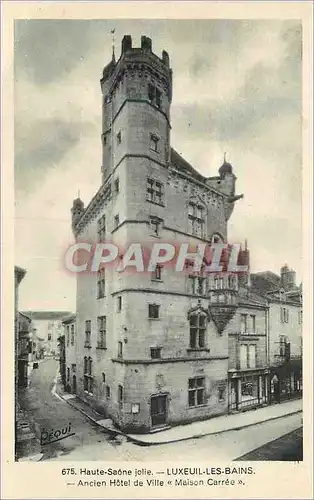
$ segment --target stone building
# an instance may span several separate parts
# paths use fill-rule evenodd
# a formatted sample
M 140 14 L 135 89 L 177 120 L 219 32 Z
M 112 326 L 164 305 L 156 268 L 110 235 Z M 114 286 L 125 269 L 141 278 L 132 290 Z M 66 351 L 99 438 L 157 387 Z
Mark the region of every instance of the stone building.
M 33 327 L 36 331 L 36 336 L 42 339 L 41 344 L 45 357 L 58 356 L 58 337 L 63 334 L 62 319 L 68 316 L 71 312 L 67 311 L 47 311 L 41 310 L 39 311 L 24 311 L 23 313 L 31 318 Z
M 265 306 L 255 301 L 257 332 L 241 332 L 241 314 L 251 315 L 253 299 L 241 302 L 239 292 L 242 280 L 227 273 L 216 275 L 193 275 L 187 262 L 186 272 L 178 272 L 167 266 L 159 267 L 153 272 L 116 272 L 116 266 L 108 266 L 96 272 L 77 273 L 76 357 L 77 395 L 124 429 L 143 432 L 159 427 L 208 418 L 228 411 L 228 382 L 232 387 L 234 374 L 229 371 L 229 355 L 232 359 L 231 370 L 237 370 L 234 381 L 242 377 L 240 366 L 233 353 L 239 343 L 255 345 L 256 362 L 250 374 L 260 381 L 257 397 L 263 399 L 266 393 L 263 385 L 265 361 L 263 351 L 265 340 Z M 216 177 L 205 177 L 198 172 L 170 146 L 170 110 L 172 98 L 172 73 L 168 53 L 164 50 L 161 58 L 153 53 L 151 40 L 143 35 L 140 47 L 133 47 L 131 36 L 124 36 L 120 58 L 116 61 L 114 55 L 110 63 L 104 68 L 101 80 L 102 103 L 102 178 L 100 188 L 87 206 L 79 198 L 73 201 L 72 226 L 76 240 L 94 244 L 99 241 L 114 242 L 120 249 L 120 259 L 131 242 L 141 243 L 146 247 L 155 242 L 187 243 L 193 248 L 200 243 L 227 242 L 228 223 L 236 201 L 242 197 L 235 194 L 236 177 L 230 164 L 225 159 Z M 247 347 L 251 361 L 253 348 Z M 236 389 L 245 397 L 239 384 Z
M 268 271 L 251 275 L 251 279 L 252 287 L 266 298 L 269 306 L 268 333 L 268 361 L 270 368 L 270 402 L 279 401 L 290 397 L 302 395 L 302 287 L 296 285 L 295 271 L 290 268 L 286 265 L 281 268 L 280 276 Z
M 65 318 L 62 322 L 64 329 L 64 349 L 65 371 L 65 386 L 67 391 L 76 394 L 76 314 L 72 314 Z
M 19 286 L 26 274 L 26 270 L 16 265 L 14 268 L 15 292 L 15 316 L 14 320 L 15 340 L 15 400 L 15 407 L 17 412 L 18 402 L 18 397 L 19 375 L 19 365 L 18 361 L 19 355 L 19 315 L 18 311 L 19 303 Z

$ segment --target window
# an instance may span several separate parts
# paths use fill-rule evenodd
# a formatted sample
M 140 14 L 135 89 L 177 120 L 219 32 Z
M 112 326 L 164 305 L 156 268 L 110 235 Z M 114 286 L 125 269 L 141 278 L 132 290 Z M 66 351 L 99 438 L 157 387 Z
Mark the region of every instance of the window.
M 116 193 L 119 193 L 120 188 L 119 183 L 119 178 L 116 178 L 114 182 L 115 190 Z
M 91 347 L 91 320 L 86 320 L 85 323 L 85 342 L 84 347 Z
M 93 374 L 92 363 L 92 359 L 93 358 L 89 357 L 90 358 L 84 357 L 84 391 L 85 391 L 92 394 L 93 392 Z
M 76 373 L 76 364 L 72 364 L 71 367 L 72 365 L 72 372 L 75 373 Z
M 101 242 L 105 240 L 106 232 L 106 220 L 105 216 L 102 216 L 97 222 L 97 228 L 98 242 Z
M 206 278 L 204 277 L 191 275 L 190 277 L 189 275 L 190 285 L 190 292 L 193 294 L 200 295 L 204 295 L 206 291 Z
M 50 333 L 48 333 L 48 341 L 51 341 L 52 339 L 52 334 Z
M 152 360 L 153 359 L 160 359 L 161 357 L 161 348 L 155 347 L 156 348 L 151 348 L 150 351 Z
M 189 228 L 189 232 L 197 236 L 202 236 L 204 235 L 205 223 L 205 211 L 203 207 L 192 202 L 189 203 L 188 212 Z
M 161 93 L 156 87 L 156 106 L 160 108 L 161 106 Z
M 255 368 L 256 366 L 256 345 L 249 345 L 248 354 L 248 368 Z
M 194 378 L 190 378 L 188 384 L 188 399 L 189 407 L 193 407 L 197 406 L 202 405 L 205 403 L 205 378 L 203 377 L 196 377 Z
M 71 381 L 70 380 L 70 369 L 68 366 L 67 371 L 67 382 Z
M 159 138 L 154 134 L 150 134 L 150 149 L 155 152 L 159 152 L 158 148 Z
M 240 367 L 241 369 L 245 369 L 247 368 L 248 352 L 248 345 L 244 344 L 243 343 L 240 347 Z
M 162 98 L 161 91 L 154 86 L 153 84 L 149 83 L 148 86 L 148 98 L 151 103 L 156 105 L 156 106 L 160 108 L 162 103 Z
M 155 280 L 161 281 L 162 277 L 161 279 L 161 272 L 162 268 L 161 266 L 157 264 L 155 269 L 152 273 L 152 278 L 150 279 Z
M 251 323 L 251 333 L 256 333 L 256 316 L 254 315 L 250 315 Z
M 247 333 L 247 314 L 241 314 L 240 319 L 240 328 L 241 334 L 243 334 Z
M 106 386 L 106 398 L 109 399 L 110 397 L 110 388 L 107 384 Z
M 163 205 L 164 201 L 164 187 L 162 183 L 158 181 L 153 180 L 155 179 L 148 178 L 147 181 L 147 188 L 146 197 L 147 201 L 160 205 Z
M 118 387 L 118 400 L 119 408 L 122 409 L 123 407 L 123 387 L 124 386 L 120 385 Z
M 116 229 L 119 225 L 120 223 L 119 218 L 119 214 L 117 214 L 116 216 L 115 214 L 114 221 L 114 229 Z
M 105 268 L 101 268 L 97 273 L 97 298 L 100 299 L 104 297 L 105 295 Z
M 150 225 L 154 236 L 159 236 L 161 227 L 163 221 L 157 217 L 151 216 L 150 219 Z
M 281 322 L 284 323 L 288 323 L 289 321 L 289 309 L 284 307 L 282 307 L 280 312 L 281 314 Z
M 73 346 L 75 343 L 75 327 L 73 323 L 71 326 L 71 345 Z
M 241 369 L 254 368 L 256 367 L 256 345 L 252 344 L 248 345 L 249 344 L 242 344 L 240 347 L 240 367 Z
M 118 344 L 118 358 L 122 358 L 123 356 L 123 345 L 121 341 L 119 341 Z
M 69 346 L 70 340 L 70 327 L 71 326 L 67 325 L 66 332 L 66 345 Z
M 121 135 L 121 131 L 119 131 L 116 137 L 117 137 L 117 143 L 120 144 L 121 142 L 122 136 Z
M 205 314 L 198 313 L 200 314 L 195 314 L 191 315 L 189 320 L 190 326 L 190 348 L 195 349 L 203 349 L 205 346 L 205 335 L 207 324 L 207 319 Z
M 106 377 L 104 371 L 102 374 L 102 382 L 105 383 L 106 381 Z
M 106 347 L 106 316 L 101 316 L 97 318 L 98 324 L 98 331 L 97 348 L 101 349 L 105 349 Z
M 159 312 L 160 306 L 155 304 L 149 304 L 148 307 L 148 315 L 149 319 L 159 319 Z
M 284 357 L 286 352 L 287 337 L 284 335 L 280 335 L 279 338 L 279 355 L 280 357 Z
M 122 308 L 122 296 L 118 296 L 117 299 L 117 311 L 120 312 L 121 312 Z
M 298 311 L 298 324 L 302 324 L 302 319 L 303 321 L 302 315 L 302 311 Z

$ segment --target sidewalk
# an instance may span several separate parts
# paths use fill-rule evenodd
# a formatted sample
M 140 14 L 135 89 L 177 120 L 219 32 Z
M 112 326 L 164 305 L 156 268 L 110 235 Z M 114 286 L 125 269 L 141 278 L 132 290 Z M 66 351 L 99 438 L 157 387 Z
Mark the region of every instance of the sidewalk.
M 88 405 L 74 395 L 64 394 L 59 394 L 66 402 L 83 414 L 93 422 L 112 434 L 117 434 L 125 436 L 128 440 L 142 446 L 159 445 L 187 440 L 224 432 L 238 430 L 264 422 L 269 421 L 302 412 L 302 400 L 300 399 L 286 402 L 250 411 L 217 417 L 203 421 L 184 425 L 180 425 L 160 432 L 144 434 L 127 434 L 118 430 L 110 419 L 105 419 Z

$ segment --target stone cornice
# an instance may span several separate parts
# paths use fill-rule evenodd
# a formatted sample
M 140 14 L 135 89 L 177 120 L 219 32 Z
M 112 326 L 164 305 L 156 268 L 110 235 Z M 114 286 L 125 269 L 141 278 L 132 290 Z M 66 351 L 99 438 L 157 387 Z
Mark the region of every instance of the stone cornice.
M 168 358 L 150 359 L 138 359 L 132 360 L 130 359 L 112 358 L 112 362 L 123 364 L 146 364 L 144 365 L 153 364 L 173 363 L 180 362 L 199 362 L 208 361 L 225 360 L 229 359 L 229 356 L 207 356 L 196 358 L 186 356 L 184 357 L 177 357 L 179 358 L 173 357 Z

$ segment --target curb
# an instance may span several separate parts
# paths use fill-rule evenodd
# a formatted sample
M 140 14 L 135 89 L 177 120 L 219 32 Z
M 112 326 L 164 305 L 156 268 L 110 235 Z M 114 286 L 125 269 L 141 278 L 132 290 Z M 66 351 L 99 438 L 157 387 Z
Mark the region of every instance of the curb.
M 233 431 L 237 431 L 257 425 L 263 423 L 294 415 L 302 412 L 303 410 L 298 410 L 282 415 L 269 418 L 261 421 L 243 425 L 241 426 L 226 429 L 215 431 L 198 434 L 181 438 L 171 439 L 173 440 L 155 442 L 149 441 L 144 441 L 140 439 L 136 438 L 117 429 L 113 429 L 102 425 L 98 423 L 98 421 L 89 415 L 83 410 L 74 405 L 70 400 L 65 400 L 60 394 L 59 396 L 60 398 L 82 414 L 99 427 L 107 431 L 112 434 L 119 435 L 126 437 L 128 441 L 130 441 L 140 446 L 155 446 L 168 444 L 185 441 L 192 439 L 197 439 L 208 436 L 213 435 L 221 434 L 227 432 Z
M 112 434 L 116 434 L 121 435 L 128 438 L 129 436 L 121 431 L 117 429 L 110 428 L 103 425 L 99 424 L 97 420 L 90 416 L 90 415 L 80 408 L 79 408 L 69 400 L 65 399 L 61 395 L 56 392 L 55 394 L 58 394 L 58 398 L 59 397 L 73 408 L 78 411 L 95 424 L 100 428 L 101 428 L 107 431 Z

